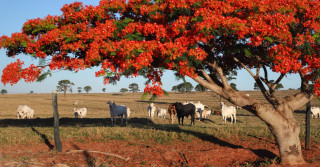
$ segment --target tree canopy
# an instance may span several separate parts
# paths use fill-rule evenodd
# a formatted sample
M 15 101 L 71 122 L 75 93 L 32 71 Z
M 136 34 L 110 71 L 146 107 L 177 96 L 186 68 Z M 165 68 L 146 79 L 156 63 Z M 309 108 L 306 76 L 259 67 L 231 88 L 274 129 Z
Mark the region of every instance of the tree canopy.
M 2 89 L 1 92 L 1 94 L 7 94 L 7 90 L 6 89 Z
M 86 92 L 86 93 L 90 92 L 92 89 L 92 87 L 90 86 L 86 86 L 83 88 Z
M 320 95 L 320 89 L 319 71 L 320 67 L 320 2 L 312 0 L 265 0 L 261 1 L 251 0 L 205 0 L 159 0 L 155 1 L 147 0 L 113 0 L 101 0 L 99 6 L 83 6 L 80 2 L 64 5 L 61 10 L 63 15 L 28 20 L 22 27 L 22 32 L 14 33 L 10 37 L 6 36 L 0 37 L 0 48 L 7 48 L 7 56 L 11 57 L 23 52 L 33 57 L 46 60 L 47 64 L 24 66 L 20 59 L 6 66 L 0 79 L 4 83 L 16 84 L 21 78 L 30 83 L 51 73 L 50 71 L 63 69 L 77 71 L 99 65 L 102 69 L 96 72 L 96 76 L 103 76 L 105 83 L 114 83 L 119 80 L 121 76 L 134 77 L 141 75 L 149 80 L 143 92 L 159 95 L 163 94 L 161 79 L 164 69 L 173 70 L 178 75 L 191 77 L 197 82 L 226 99 L 260 117 L 269 126 L 279 145 L 282 162 L 290 164 L 303 162 L 298 136 L 299 127 L 293 116 L 293 110 L 297 109 L 313 98 L 313 94 Z M 255 81 L 269 104 L 265 105 L 250 97 L 246 97 L 232 88 L 228 81 L 227 75 L 238 69 L 245 69 Z M 278 98 L 274 89 L 287 74 L 298 74 L 301 79 L 301 85 L 300 92 L 285 99 Z M 271 84 L 268 69 L 279 74 L 277 79 Z M 309 87 L 308 82 L 313 83 L 313 89 Z
M 61 80 L 58 82 L 57 91 L 60 92 L 64 92 L 64 95 L 66 95 L 66 93 L 68 90 L 72 90 L 72 86 L 75 84 L 68 80 Z
M 82 91 L 82 87 L 77 87 L 78 93 L 81 93 Z
M 182 92 L 191 92 L 194 87 L 193 86 L 190 82 L 184 82 L 180 84 L 179 84 L 176 86 L 177 90 L 177 91 Z
M 199 91 L 204 92 L 208 90 L 207 88 L 200 84 L 197 84 L 195 88 L 193 88 L 197 91 Z
M 129 90 L 134 93 L 140 91 L 139 87 L 137 83 L 131 83 L 129 86 Z
M 121 88 L 120 91 L 121 93 L 125 93 L 128 92 L 128 89 L 126 88 Z
M 153 85 L 144 91 L 153 91 L 160 94 L 161 79 L 163 68 L 174 70 L 179 74 L 194 77 L 204 69 L 219 65 L 226 71 L 234 69 L 254 67 L 265 70 L 263 67 L 270 67 L 273 71 L 281 73 L 281 77 L 288 73 L 301 73 L 304 79 L 309 80 L 316 84 L 314 92 L 318 94 L 320 83 L 316 72 L 319 68 L 318 60 L 320 35 L 319 34 L 319 12 L 312 9 L 318 9 L 320 2 L 303 0 L 295 1 L 275 1 L 271 0 L 258 2 L 253 0 L 245 1 L 237 1 L 233 0 L 225 1 L 198 1 L 194 0 L 184 1 L 161 0 L 157 1 L 112 1 L 102 0 L 98 6 L 84 6 L 79 2 L 63 6 L 61 10 L 63 14 L 59 16 L 50 16 L 28 20 L 22 27 L 22 32 L 13 33 L 11 37 L 5 36 L 0 37 L 0 47 L 7 49 L 7 56 L 13 56 L 20 53 L 25 53 L 41 59 L 51 59 L 47 65 L 43 66 L 33 65 L 23 69 L 23 63 L 20 59 L 8 65 L 3 71 L 2 82 L 13 84 L 22 79 L 30 83 L 39 77 L 47 66 L 50 70 L 65 69 L 77 71 L 93 66 L 101 66 L 101 70 L 96 72 L 96 76 L 105 76 L 105 83 L 119 80 L 121 75 L 128 76 L 146 75 Z M 263 82 L 268 82 L 267 77 Z

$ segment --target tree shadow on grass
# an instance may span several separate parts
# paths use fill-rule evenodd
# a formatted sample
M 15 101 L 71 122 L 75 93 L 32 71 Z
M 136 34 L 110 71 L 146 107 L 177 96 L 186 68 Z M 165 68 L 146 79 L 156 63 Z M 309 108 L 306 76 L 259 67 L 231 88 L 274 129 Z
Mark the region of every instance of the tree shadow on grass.
M 121 124 L 121 118 L 117 118 L 115 125 L 111 125 L 111 119 L 109 118 L 66 118 L 64 117 L 59 119 L 59 126 L 64 127 L 74 127 L 72 126 L 81 127 L 98 127 L 103 126 L 101 127 L 114 126 L 126 126 L 125 121 L 124 119 L 123 124 Z M 0 127 L 53 127 L 54 118 L 37 118 L 35 119 L 0 119 Z M 133 118 L 129 118 L 128 120 L 128 124 L 136 124 L 147 125 L 147 123 L 150 125 L 154 125 L 154 123 L 152 120 L 144 118 L 139 118 L 135 117 Z
M 144 129 L 155 129 L 170 132 L 184 133 L 192 135 L 202 140 L 217 144 L 223 147 L 227 147 L 235 149 L 247 149 L 251 151 L 258 156 L 264 159 L 265 158 L 274 159 L 278 156 L 268 150 L 262 149 L 255 149 L 245 148 L 240 145 L 230 143 L 212 135 L 209 135 L 204 133 L 191 130 L 182 129 L 180 125 L 174 124 L 155 124 L 152 120 L 145 118 L 139 118 L 135 117 L 128 120 L 128 125 L 121 125 L 119 120 L 116 125 L 111 125 L 111 121 L 110 118 L 84 118 L 80 119 L 70 118 L 59 118 L 59 125 L 62 127 L 100 127 L 127 126 Z M 43 135 L 34 129 L 33 127 L 53 127 L 53 118 L 44 118 L 42 119 L 38 118 L 36 119 L 28 119 L 30 120 L 24 119 L 25 120 L 17 119 L 4 119 L 0 120 L 0 127 L 32 127 L 34 132 L 40 135 L 45 141 L 49 148 L 53 147 L 51 143 L 48 141 L 45 135 Z M 187 124 L 183 126 L 191 126 Z M 210 120 L 204 120 L 209 121 Z
M 235 144 L 230 143 L 226 141 L 224 141 L 212 135 L 210 135 L 203 133 L 195 131 L 182 129 L 180 127 L 182 126 L 178 125 L 155 125 L 152 128 L 169 132 L 176 132 L 181 133 L 181 132 L 192 135 L 202 140 L 210 142 L 218 145 L 224 147 L 228 147 L 234 149 L 246 149 L 251 151 L 258 156 L 263 159 L 267 158 L 268 159 L 274 159 L 279 158 L 277 155 L 270 151 L 265 149 L 256 149 L 244 148 L 243 146 Z

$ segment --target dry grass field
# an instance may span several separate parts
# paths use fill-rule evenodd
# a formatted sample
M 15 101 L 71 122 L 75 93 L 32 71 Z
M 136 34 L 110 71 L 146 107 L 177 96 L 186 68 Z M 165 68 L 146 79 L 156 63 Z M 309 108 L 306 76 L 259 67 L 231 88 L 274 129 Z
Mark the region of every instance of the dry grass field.
M 190 118 L 184 120 L 185 126 L 177 126 L 177 119 L 174 125 L 170 125 L 168 113 L 166 119 L 158 118 L 151 120 L 147 117 L 148 100 L 141 100 L 142 93 L 102 93 L 90 94 L 58 94 L 58 108 L 60 120 L 60 134 L 63 145 L 63 153 L 54 152 L 53 128 L 52 99 L 52 94 L 14 94 L 0 95 L 0 166 L 53 166 L 60 163 L 70 166 L 177 166 L 185 165 L 190 166 L 240 166 L 262 166 L 278 162 L 278 151 L 273 138 L 267 127 L 261 120 L 245 110 L 237 110 L 237 124 L 223 123 L 221 116 L 213 115 L 203 121 L 196 121 L 194 126 L 190 126 Z M 188 101 L 200 101 L 212 110 L 219 110 L 220 98 L 211 92 L 176 93 L 170 92 L 168 96 L 164 96 L 155 100 L 156 107 L 168 108 L 169 103 Z M 313 165 L 320 165 L 320 119 L 311 119 L 311 135 L 312 151 L 304 151 L 305 160 Z M 117 125 L 111 126 L 108 100 L 114 101 L 118 104 L 124 104 L 132 110 L 128 125 L 120 125 L 120 119 L 117 119 Z M 126 157 L 131 157 L 129 161 L 120 160 L 111 156 L 107 159 L 105 155 L 88 153 L 79 155 L 69 154 L 69 150 L 79 150 L 79 148 L 86 150 L 94 150 L 102 152 L 115 152 Z M 16 111 L 19 104 L 26 104 L 35 110 L 35 119 L 27 120 L 16 120 Z M 301 126 L 301 140 L 303 146 L 305 129 L 305 106 L 294 113 Z M 73 107 L 86 107 L 88 111 L 86 119 L 75 119 L 73 113 Z M 256 91 L 246 91 L 246 93 L 260 101 L 265 102 L 261 93 Z M 295 91 L 278 91 L 280 97 L 295 93 Z M 316 98 L 311 102 L 311 106 L 320 106 L 320 102 Z M 228 155 L 222 156 L 224 151 L 229 151 Z M 126 145 L 123 149 L 130 149 L 126 150 L 120 149 L 121 145 Z M 77 100 L 78 104 L 74 105 Z

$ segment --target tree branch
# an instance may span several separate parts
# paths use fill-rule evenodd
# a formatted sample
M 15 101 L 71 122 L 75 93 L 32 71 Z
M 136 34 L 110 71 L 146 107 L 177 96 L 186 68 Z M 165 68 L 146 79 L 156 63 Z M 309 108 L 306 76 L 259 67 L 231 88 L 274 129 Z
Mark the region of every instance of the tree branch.
M 231 88 L 228 82 L 226 77 L 223 72 L 222 68 L 215 62 L 217 61 L 213 61 L 213 63 L 211 63 L 207 61 L 206 60 L 206 64 L 207 64 L 216 70 L 221 79 L 221 82 L 225 89 L 226 88 Z
M 256 77 L 258 78 L 260 75 L 260 70 L 261 66 L 259 65 L 256 70 Z
M 97 153 L 106 155 L 116 157 L 123 160 L 127 161 L 131 159 L 128 157 L 129 158 L 122 157 L 122 156 L 110 153 L 97 151 L 80 150 L 70 150 L 66 152 L 67 154 L 70 153 L 86 152 L 89 153 Z
M 256 79 L 256 75 L 254 75 L 252 71 L 245 65 L 241 62 L 235 57 L 232 58 L 238 63 L 245 69 L 246 69 L 253 78 Z
M 313 90 L 309 90 L 309 87 L 308 80 L 305 79 L 305 75 L 300 72 L 299 73 L 301 79 L 301 83 L 300 90 L 302 92 L 309 92 L 309 93 Z
M 201 70 L 200 69 L 201 73 L 206 80 L 211 83 L 215 83 L 214 82 L 210 76 L 202 69 Z
M 268 73 L 266 67 L 264 65 L 262 66 L 264 71 L 265 77 L 266 82 L 264 83 L 269 82 L 268 79 Z
M 272 84 L 271 89 L 274 90 L 275 90 L 276 87 L 283 78 L 285 75 L 286 74 L 281 74 L 275 82 L 276 83 Z
M 222 87 L 221 87 L 218 85 L 214 83 L 211 83 L 203 79 L 198 76 L 194 78 L 193 79 L 201 85 L 220 95 L 221 95 L 223 91 L 222 92 Z
M 288 96 L 284 98 L 287 103 L 292 109 L 292 110 L 296 110 L 300 108 L 304 105 L 309 101 L 314 98 L 314 95 L 311 93 L 305 92 L 301 92 L 294 95 L 290 96 Z

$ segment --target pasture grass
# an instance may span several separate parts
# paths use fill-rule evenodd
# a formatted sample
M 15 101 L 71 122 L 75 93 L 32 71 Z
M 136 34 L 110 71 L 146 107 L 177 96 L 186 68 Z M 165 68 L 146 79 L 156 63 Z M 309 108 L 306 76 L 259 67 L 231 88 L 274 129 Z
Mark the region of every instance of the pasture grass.
M 190 126 L 190 118 L 184 120 L 184 126 L 177 125 L 177 119 L 174 125 L 170 124 L 168 114 L 166 119 L 158 118 L 151 120 L 147 117 L 147 108 L 149 101 L 141 100 L 142 93 L 98 93 L 96 94 L 67 94 L 66 98 L 62 94 L 58 94 L 58 108 L 60 119 L 60 135 L 62 139 L 76 139 L 80 142 L 84 142 L 88 139 L 93 140 L 105 141 L 114 140 L 137 140 L 148 141 L 163 144 L 167 144 L 173 141 L 193 141 L 194 138 L 199 138 L 205 140 L 221 140 L 233 138 L 236 139 L 246 139 L 252 137 L 274 139 L 269 129 L 261 120 L 252 114 L 242 109 L 237 110 L 237 124 L 223 123 L 221 116 L 213 115 L 201 122 L 196 119 L 194 126 Z M 6 95 L 0 95 L 0 127 L 0 146 L 25 144 L 30 145 L 46 140 L 53 141 L 53 134 L 52 103 L 51 94 L 8 94 Z M 175 102 L 192 101 L 196 102 L 200 101 L 212 110 L 219 110 L 219 106 L 220 98 L 209 92 L 191 93 L 169 93 L 169 95 L 155 100 L 156 107 L 168 108 L 169 103 Z M 108 99 L 114 101 L 118 104 L 124 104 L 132 110 L 128 125 L 120 125 L 120 119 L 117 119 L 116 125 L 111 126 L 109 110 L 107 103 Z M 28 120 L 16 120 L 16 110 L 19 104 L 24 104 L 28 105 L 35 110 L 35 115 L 36 119 Z M 311 140 L 320 144 L 320 119 L 311 119 Z M 306 108 L 301 108 L 299 112 L 295 112 L 295 117 L 300 124 L 301 131 L 300 136 L 301 140 L 304 141 L 305 127 L 305 113 L 300 111 Z M 86 107 L 88 110 L 87 117 L 83 119 L 73 119 L 73 107 Z M 247 91 L 246 93 L 262 102 L 265 102 L 261 93 L 254 91 Z M 283 96 L 295 93 L 295 91 L 281 91 L 277 93 Z M 310 103 L 314 106 L 320 106 L 319 100 L 315 99 Z M 78 105 L 74 105 L 74 101 L 79 101 Z

